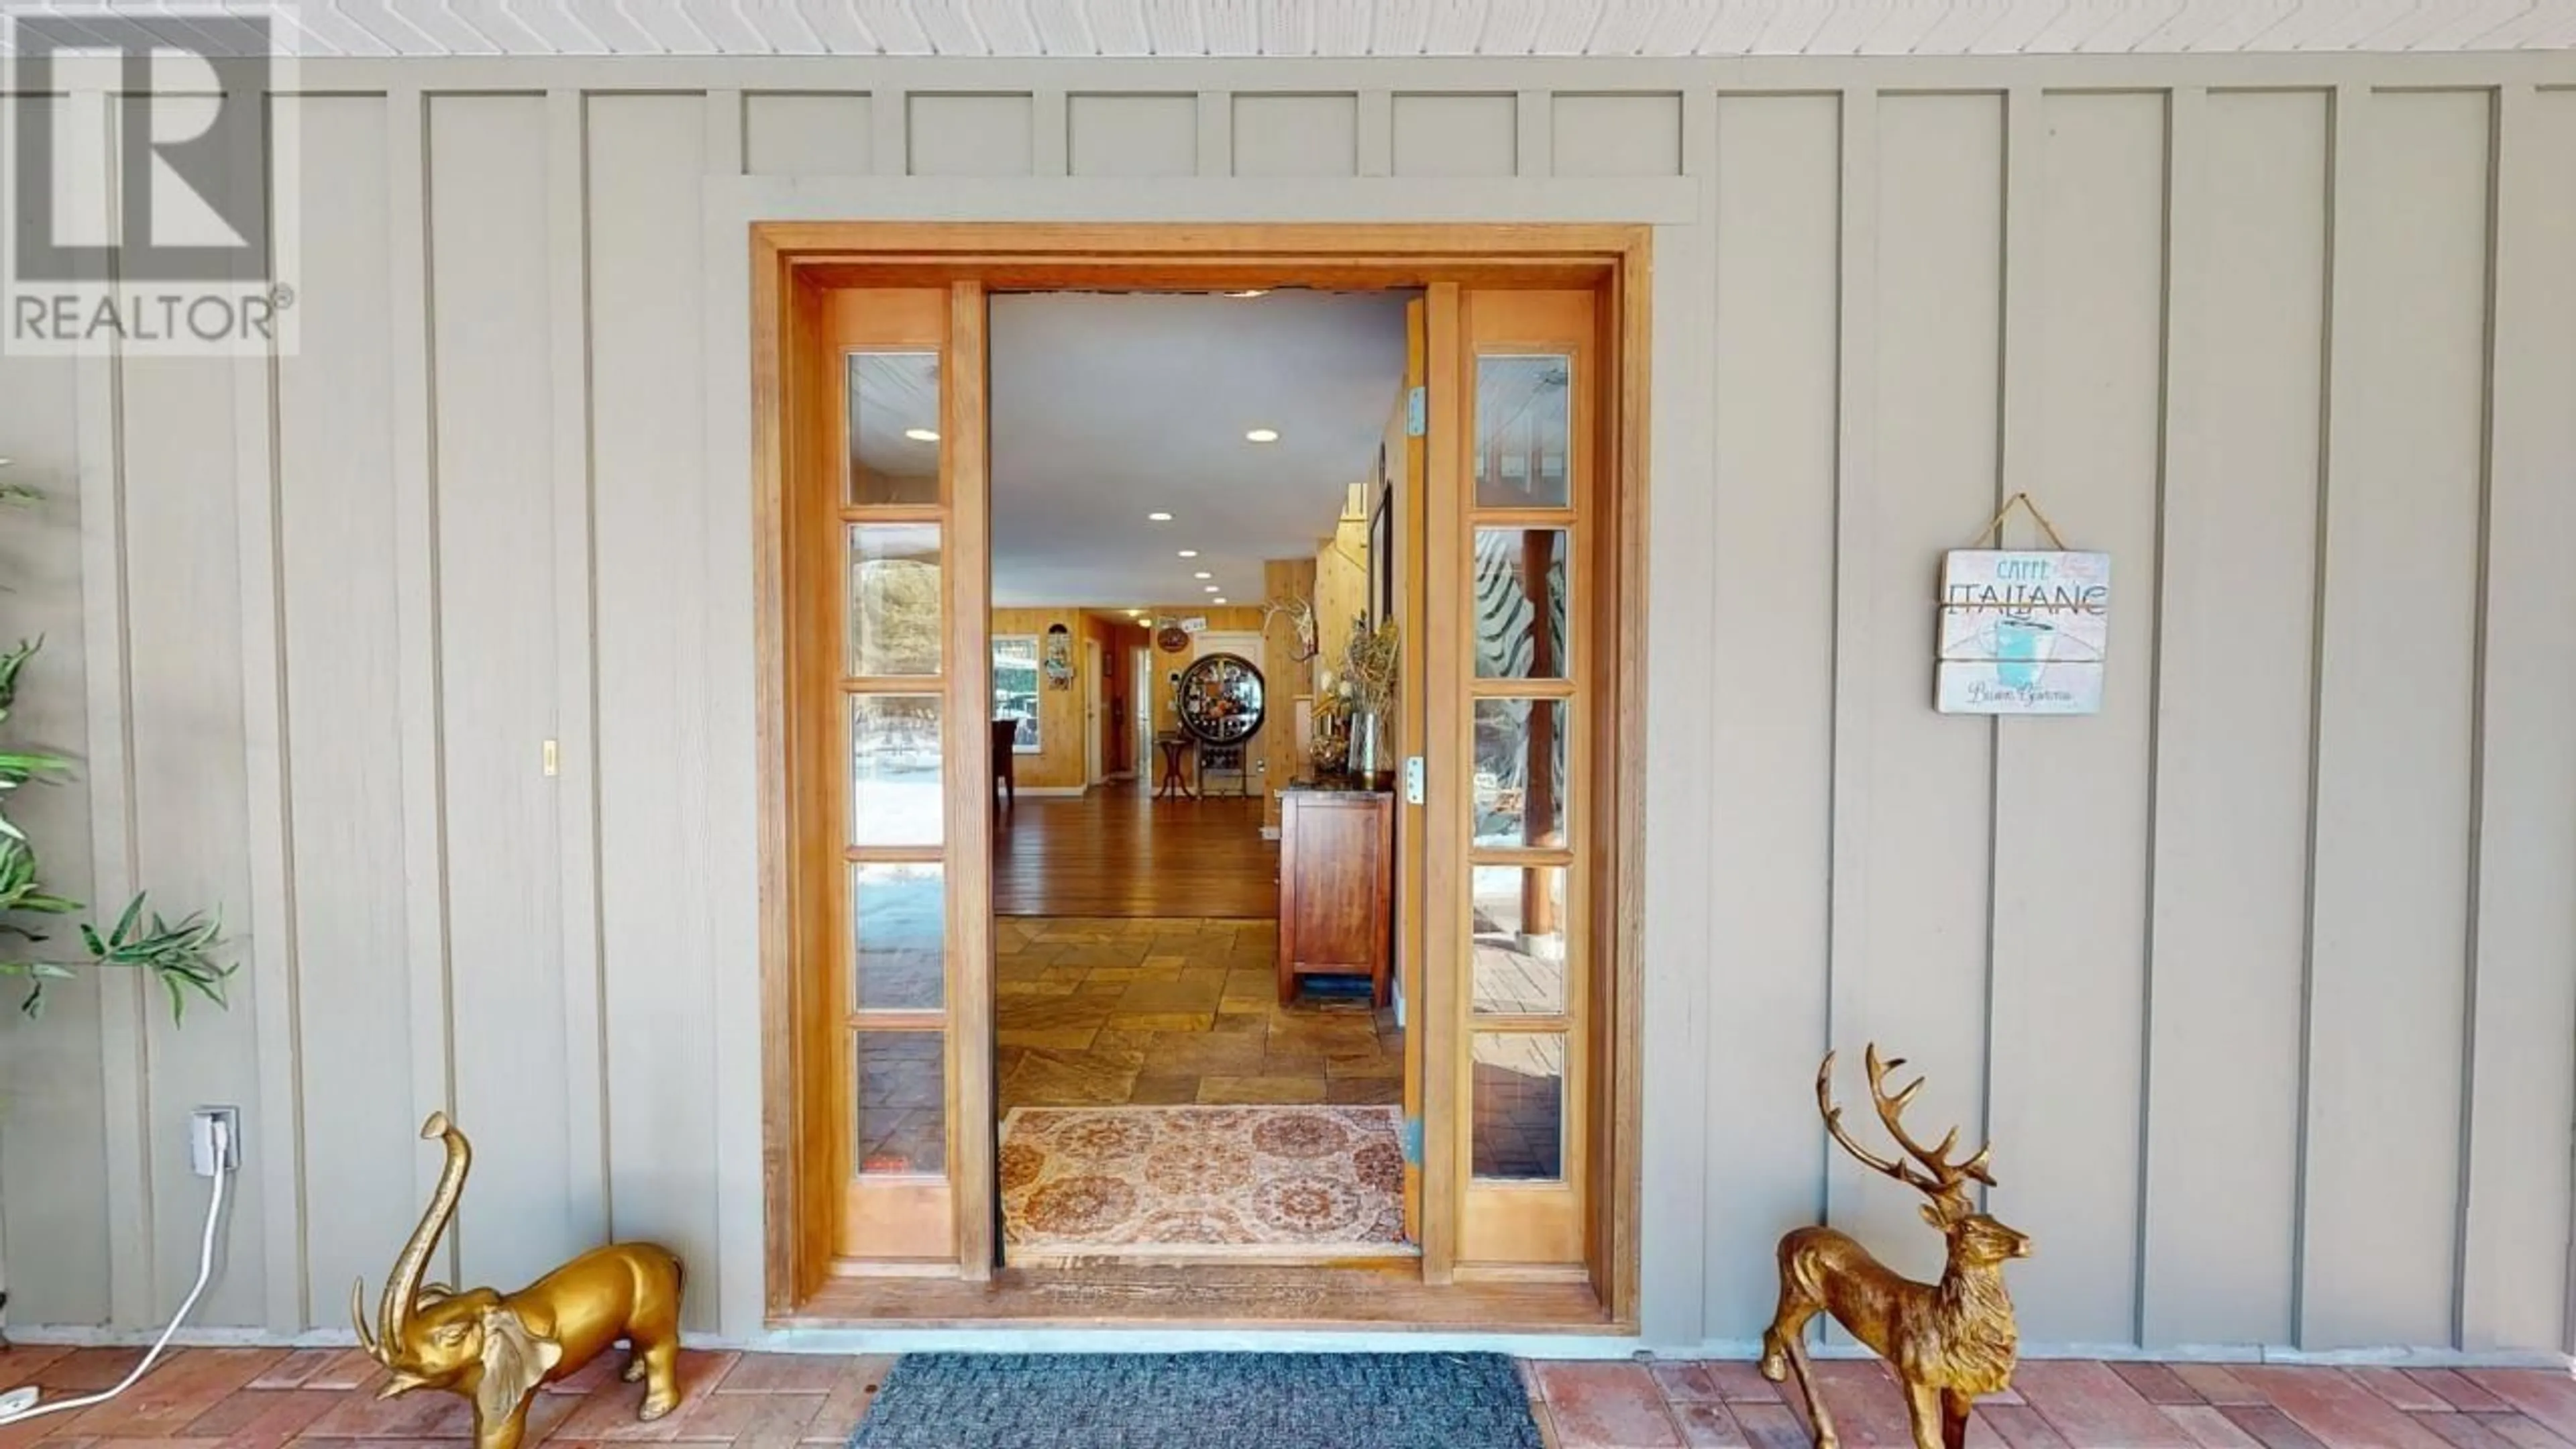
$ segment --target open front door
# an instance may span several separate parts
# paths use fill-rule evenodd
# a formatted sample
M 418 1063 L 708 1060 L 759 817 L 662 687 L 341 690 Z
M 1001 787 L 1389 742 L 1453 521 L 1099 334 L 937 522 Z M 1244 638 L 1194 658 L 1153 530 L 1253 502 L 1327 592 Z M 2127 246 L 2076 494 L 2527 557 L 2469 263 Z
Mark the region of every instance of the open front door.
M 988 1276 L 993 1262 L 989 895 L 991 833 L 983 288 L 976 284 L 900 289 L 834 288 L 800 280 L 790 315 L 792 462 L 785 496 L 786 702 L 795 1012 L 803 1069 L 795 1136 L 799 1163 L 800 1279 L 888 1271 Z
M 1595 938 L 1596 812 L 1611 730 L 1594 706 L 1610 638 L 1593 593 L 1605 571 L 1608 530 L 1595 515 L 1605 380 L 1596 292 L 1434 286 L 1429 301 L 1423 680 L 1425 980 L 1423 1030 L 1429 1122 L 1427 1271 L 1586 1274 L 1599 1121 L 1597 971 L 1609 957 Z M 1454 1205 L 1455 1237 L 1441 1232 L 1442 1195 Z

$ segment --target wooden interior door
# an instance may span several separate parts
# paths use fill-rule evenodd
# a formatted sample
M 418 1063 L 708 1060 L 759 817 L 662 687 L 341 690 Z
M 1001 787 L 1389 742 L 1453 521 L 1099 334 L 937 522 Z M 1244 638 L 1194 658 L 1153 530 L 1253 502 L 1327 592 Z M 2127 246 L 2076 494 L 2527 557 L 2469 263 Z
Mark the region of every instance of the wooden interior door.
M 1592 708 L 1608 642 L 1594 598 L 1607 533 L 1594 516 L 1606 382 L 1595 292 L 1434 287 L 1430 304 L 1423 751 L 1432 792 L 1425 812 L 1424 933 L 1429 973 L 1426 1041 L 1436 1142 L 1455 1205 L 1454 1272 L 1585 1274 L 1596 1137 L 1596 969 L 1608 956 L 1592 944 L 1598 806 L 1607 732 Z
M 798 435 L 789 493 L 789 712 L 800 1077 L 797 1138 L 807 1226 L 831 1271 L 989 1274 L 992 1261 L 989 897 L 991 802 L 983 290 L 972 283 L 909 289 L 802 288 L 795 301 L 791 409 Z

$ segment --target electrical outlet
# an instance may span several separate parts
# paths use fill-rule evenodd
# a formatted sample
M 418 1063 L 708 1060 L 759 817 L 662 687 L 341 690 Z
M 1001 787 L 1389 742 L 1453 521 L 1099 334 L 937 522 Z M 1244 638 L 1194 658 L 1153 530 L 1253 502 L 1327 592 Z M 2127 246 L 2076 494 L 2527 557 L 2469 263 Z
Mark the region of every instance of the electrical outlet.
M 192 1111 L 190 1122 L 191 1170 L 200 1177 L 213 1178 L 221 1172 L 238 1171 L 241 1160 L 241 1125 L 239 1108 L 230 1106 L 203 1106 Z M 222 1128 L 218 1143 L 218 1125 Z

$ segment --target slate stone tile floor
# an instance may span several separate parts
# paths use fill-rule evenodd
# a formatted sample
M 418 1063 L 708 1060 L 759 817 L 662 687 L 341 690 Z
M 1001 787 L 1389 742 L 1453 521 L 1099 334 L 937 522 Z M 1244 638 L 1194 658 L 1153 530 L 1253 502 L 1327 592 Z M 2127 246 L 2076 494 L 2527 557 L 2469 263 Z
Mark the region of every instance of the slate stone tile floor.
M 1017 1106 L 1383 1104 L 1402 1100 L 1403 1043 L 1391 1010 L 1372 1010 L 1366 1000 L 1305 995 L 1289 1006 L 1278 1003 L 1275 970 L 1276 921 L 1215 918 L 1001 918 L 994 928 L 999 1113 Z
M 1969 1442 L 1992 1449 L 2567 1449 L 2576 1444 L 2576 1378 L 2565 1371 L 2226 1366 L 2047 1361 L 2024 1364 L 2015 1392 L 1983 1404 Z M 471 1428 L 463 1400 L 431 1392 L 378 1401 L 383 1372 L 355 1349 L 240 1349 L 180 1350 L 118 1401 L 0 1428 L 0 1449 L 463 1449 Z M 642 1386 L 618 1383 L 613 1352 L 542 1394 L 526 1443 L 568 1449 L 624 1442 L 738 1446 L 742 1449 L 838 1449 L 864 1414 L 892 1359 L 693 1351 L 682 1355 L 683 1404 L 651 1425 L 634 1420 Z M 1618 1361 L 1525 1363 L 1523 1373 L 1545 1436 L 1560 1449 L 1805 1449 L 1804 1412 L 1743 1362 Z M 1878 1364 L 1848 1360 L 1819 1364 L 1847 1447 L 1909 1445 L 1897 1390 Z M 124 1376 L 141 1350 L 23 1346 L 0 1352 L 0 1389 L 35 1382 L 50 1396 L 98 1390 Z

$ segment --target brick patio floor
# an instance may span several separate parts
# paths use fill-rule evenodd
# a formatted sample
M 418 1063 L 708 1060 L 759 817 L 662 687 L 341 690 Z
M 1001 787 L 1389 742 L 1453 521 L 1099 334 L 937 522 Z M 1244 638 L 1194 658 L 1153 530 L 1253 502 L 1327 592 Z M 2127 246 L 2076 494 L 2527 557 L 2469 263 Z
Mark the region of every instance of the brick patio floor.
M 2023 1364 L 2016 1393 L 1986 1402 L 1971 1443 L 2013 1449 L 2576 1449 L 2576 1379 L 2561 1371 L 2209 1366 L 2050 1361 Z M 382 1371 L 355 1350 L 197 1349 L 177 1353 L 116 1402 L 0 1428 L 2 1449 L 447 1449 L 458 1449 L 470 1426 L 463 1401 L 427 1391 L 384 1402 L 372 1397 Z M 565 1449 L 607 1442 L 723 1444 L 762 1449 L 841 1444 L 862 1416 L 892 1359 L 694 1352 L 683 1357 L 684 1403 L 652 1425 L 633 1418 L 642 1388 L 616 1382 L 614 1353 L 543 1394 L 527 1442 Z M 1745 1363 L 1615 1362 L 1531 1363 L 1525 1376 L 1550 1441 L 1562 1449 L 1803 1448 L 1803 1416 Z M 1820 1363 L 1845 1446 L 1909 1446 L 1896 1390 L 1874 1362 Z M 124 1376 L 139 1350 L 21 1347 L 0 1353 L 0 1390 L 33 1381 L 52 1396 L 98 1390 Z M 1210 1426 L 1209 1444 L 1224 1443 L 1222 1426 Z

